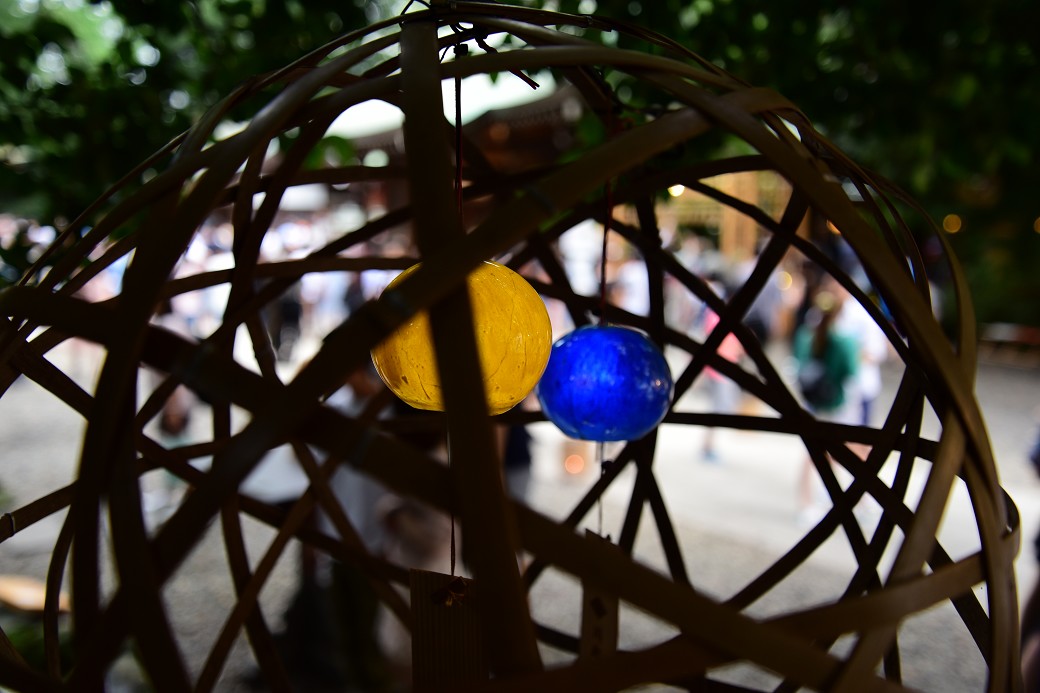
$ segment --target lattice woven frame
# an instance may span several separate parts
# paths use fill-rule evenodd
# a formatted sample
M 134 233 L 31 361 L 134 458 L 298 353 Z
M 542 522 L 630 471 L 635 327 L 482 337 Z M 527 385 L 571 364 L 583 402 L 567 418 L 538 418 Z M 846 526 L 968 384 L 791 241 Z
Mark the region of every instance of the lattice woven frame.
M 992 692 L 1017 688 L 1017 605 L 1012 566 L 1019 540 L 1017 511 L 1001 488 L 973 389 L 975 321 L 958 267 L 950 260 L 957 300 L 955 348 L 932 316 L 924 263 L 899 209 L 919 210 L 894 187 L 857 166 L 820 135 L 794 105 L 768 89 L 749 86 L 659 36 L 598 20 L 504 6 L 461 2 L 395 20 L 343 36 L 284 69 L 249 82 L 212 109 L 195 127 L 130 174 L 69 228 L 93 225 L 41 278 L 38 268 L 0 296 L 3 387 L 22 374 L 46 388 L 88 420 L 77 482 L 7 514 L 0 522 L 0 539 L 68 506 L 70 512 L 52 553 L 47 621 L 50 671 L 32 672 L 0 637 L 0 684 L 17 689 L 96 688 L 124 642 L 133 640 L 152 681 L 162 690 L 212 689 L 235 636 L 245 627 L 267 678 L 284 684 L 270 636 L 254 607 L 280 551 L 250 567 L 241 543 L 240 511 L 277 526 L 276 547 L 296 538 L 366 570 L 389 608 L 407 624 L 408 606 L 390 585 L 407 583 L 406 568 L 367 554 L 355 539 L 337 540 L 305 528 L 304 519 L 316 503 L 329 514 L 343 537 L 357 537 L 324 482 L 333 470 L 308 451 L 310 443 L 402 492 L 457 515 L 485 601 L 496 605 L 483 622 L 497 690 L 600 690 L 653 681 L 696 681 L 727 662 L 750 661 L 798 685 L 821 690 L 905 690 L 880 664 L 892 656 L 899 624 L 908 614 L 953 601 L 988 663 Z M 727 603 L 715 602 L 691 585 L 652 469 L 657 433 L 627 445 L 562 524 L 506 499 L 494 464 L 495 444 L 476 373 L 462 278 L 479 262 L 513 249 L 512 267 L 536 258 L 551 279 L 533 284 L 544 295 L 565 301 L 576 322 L 586 322 L 597 300 L 575 294 L 551 248 L 554 239 L 583 219 L 603 217 L 603 185 L 614 179 L 616 204 L 635 206 L 640 223 L 616 228 L 644 254 L 651 279 L 650 316 L 642 319 L 613 308 L 615 319 L 645 329 L 657 342 L 688 351 L 693 359 L 676 380 L 677 399 L 710 364 L 774 409 L 780 418 L 672 412 L 665 423 L 777 431 L 800 437 L 826 477 L 825 452 L 857 478 L 846 492 L 830 483 L 834 507 L 799 544 Z M 741 319 L 784 253 L 792 246 L 822 265 L 871 310 L 907 367 L 889 415 L 880 429 L 817 422 L 797 401 Z M 452 129 L 443 117 L 440 82 L 460 75 L 551 68 L 571 81 L 594 112 L 609 113 L 617 101 L 598 70 L 627 72 L 674 96 L 674 109 L 635 125 L 572 161 L 510 176 L 491 170 L 468 142 L 463 150 L 468 197 L 493 195 L 496 205 L 473 231 L 463 232 L 453 196 Z M 451 471 L 394 436 L 394 422 L 349 419 L 321 404 L 333 384 L 365 363 L 373 346 L 414 310 L 432 307 L 453 445 Z M 394 225 L 410 221 L 424 266 L 391 295 L 365 304 L 327 338 L 317 356 L 290 382 L 280 382 L 259 312 L 306 272 L 404 267 L 400 261 L 338 254 Z M 554 635 L 531 621 L 525 589 L 548 565 L 587 579 L 683 632 L 681 636 L 634 653 L 543 671 L 536 642 Z M 769 237 L 755 272 L 726 303 L 661 247 L 652 196 L 676 182 L 705 193 L 751 217 Z M 389 174 L 410 182 L 411 202 L 299 259 L 259 265 L 258 252 L 284 190 L 298 184 L 355 182 Z M 219 515 L 239 598 L 199 677 L 193 681 L 180 657 L 159 592 L 208 526 Z M 371 98 L 402 108 L 407 165 L 402 169 L 301 169 L 303 160 L 337 114 Z M 843 600 L 764 621 L 743 613 L 836 531 L 846 532 L 860 566 Z M 650 507 L 672 572 L 669 577 L 640 566 L 626 551 L 582 538 L 573 529 L 628 464 L 640 469 L 629 513 Z M 235 492 L 263 453 L 290 438 L 315 491 L 284 513 Z M 178 382 L 212 402 L 214 441 L 184 449 L 166 449 L 142 431 Z M 151 323 L 163 298 L 221 283 L 231 287 L 224 324 L 207 340 L 196 344 Z M 208 214 L 231 205 L 236 247 L 236 268 L 168 281 L 172 269 Z M 796 231 L 809 211 L 828 219 L 846 237 L 895 317 L 891 324 L 833 262 Z M 776 170 L 794 189 L 779 219 L 703 183 L 721 172 Z M 153 539 L 146 533 L 136 478 L 157 466 L 185 479 L 194 489 Z M 950 487 L 963 482 L 973 503 L 982 551 L 953 561 L 935 539 Z M 717 326 L 701 345 L 665 322 L 663 275 L 670 274 L 721 315 Z M 726 129 L 752 146 L 757 155 L 707 160 L 679 169 L 659 166 L 659 154 L 717 129 Z M 107 354 L 94 392 L 84 391 L 43 356 L 72 335 L 101 344 Z M 672 58 L 596 46 L 552 27 L 571 25 L 620 29 L 660 45 Z M 72 673 L 58 671 L 56 594 L 68 571 L 79 648 Z M 927 491 L 912 510 L 898 484 L 886 486 L 873 473 L 895 452 L 903 469 L 929 464 Z M 120 297 L 97 305 L 78 298 L 77 288 L 133 249 Z M 213 143 L 210 134 L 232 106 L 272 89 L 278 92 L 238 135 Z M 440 61 L 439 52 L 454 44 L 503 30 L 518 38 L 525 48 Z M 109 529 L 119 575 L 118 589 L 109 601 L 101 599 L 98 544 L 103 525 Z M 850 510 L 864 492 L 885 509 L 873 539 L 863 538 Z M 736 332 L 759 373 L 747 372 L 714 354 L 727 332 Z M 300 133 L 275 172 L 260 174 L 270 139 L 295 127 Z M 231 352 L 239 325 L 247 326 L 262 372 L 236 364 Z M 138 375 L 145 365 L 170 376 L 144 403 L 137 400 Z M 877 561 L 897 527 L 903 540 L 891 570 L 882 576 Z M 926 405 L 942 420 L 941 438 L 927 441 L 919 433 Z M 232 437 L 231 405 L 251 412 L 249 426 Z M 864 466 L 853 459 L 845 442 L 868 443 L 874 450 Z M 851 633 L 856 644 L 844 658 L 829 650 L 835 639 Z M 535 558 L 525 576 L 517 573 L 515 554 L 521 547 Z M 213 472 L 197 473 L 187 460 L 212 453 Z M 852 184 L 864 201 L 854 206 L 838 179 Z M 513 411 L 502 419 L 529 422 L 539 417 Z M 144 184 L 137 179 L 150 166 L 162 171 Z M 984 605 L 971 588 L 986 583 Z

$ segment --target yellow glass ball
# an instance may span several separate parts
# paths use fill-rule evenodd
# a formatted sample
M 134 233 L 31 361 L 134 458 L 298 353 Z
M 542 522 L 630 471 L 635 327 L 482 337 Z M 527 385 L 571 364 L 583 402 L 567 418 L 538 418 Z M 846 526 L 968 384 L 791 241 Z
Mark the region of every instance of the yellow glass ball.
M 489 412 L 493 415 L 507 411 L 524 399 L 538 382 L 547 364 L 552 344 L 552 331 L 547 311 L 539 295 L 522 276 L 501 264 L 485 260 L 466 278 L 472 308 L 475 334 Z M 436 364 L 430 325 L 426 311 L 420 311 L 372 350 L 373 363 L 381 379 L 401 400 L 418 409 L 444 411 L 443 396 Z M 387 291 L 406 279 L 419 265 L 414 265 L 403 272 L 388 285 Z

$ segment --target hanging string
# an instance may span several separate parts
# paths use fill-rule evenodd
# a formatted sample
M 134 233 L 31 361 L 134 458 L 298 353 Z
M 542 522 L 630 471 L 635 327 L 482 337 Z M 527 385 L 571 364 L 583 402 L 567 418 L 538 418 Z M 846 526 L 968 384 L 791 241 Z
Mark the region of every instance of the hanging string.
M 463 218 L 462 165 L 462 105 L 461 92 L 462 78 L 458 74 L 455 78 L 455 161 L 456 165 L 455 180 L 456 203 L 461 222 Z M 468 53 L 468 45 L 463 43 L 455 45 L 454 49 L 455 59 L 464 58 Z
M 605 208 L 601 254 L 600 281 L 600 324 L 607 324 L 607 274 L 608 240 L 613 217 L 614 201 L 614 180 L 609 178 L 604 187 L 604 200 Z M 607 115 L 606 121 L 608 136 L 612 138 L 621 132 L 621 123 L 613 111 Z
M 599 325 L 607 325 L 607 277 L 608 241 L 613 213 L 614 201 L 614 190 L 613 179 L 609 179 L 605 184 L 604 195 L 604 204 L 605 204 L 601 253 L 599 297 L 600 301 L 599 318 Z M 603 537 L 603 503 L 602 494 L 596 500 L 598 519 L 597 533 Z M 605 472 L 604 465 L 604 441 L 597 441 L 597 461 L 599 465 L 601 477 Z M 617 122 L 612 113 L 608 118 L 608 130 L 612 136 L 618 131 Z
M 614 180 L 610 179 L 605 183 L 604 196 L 605 212 L 604 216 L 601 255 L 599 298 L 600 298 L 599 325 L 607 325 L 607 275 L 608 241 L 613 216 L 614 200 Z M 607 118 L 608 132 L 611 137 L 617 135 L 621 130 L 620 124 L 614 113 L 610 113 Z M 606 473 L 605 464 L 604 441 L 597 441 L 597 458 L 601 476 Z M 601 494 L 597 501 L 598 526 L 597 533 L 603 537 L 603 502 Z
M 456 539 L 454 506 L 451 502 L 449 505 L 450 523 L 450 575 L 455 578 L 456 556 Z M 450 475 L 451 471 L 451 451 L 452 447 L 451 442 L 450 427 L 447 423 L 447 419 L 445 419 L 445 439 L 447 450 L 447 464 Z
M 455 184 L 456 202 L 460 223 L 464 226 L 462 184 L 462 121 L 461 112 L 462 108 L 461 89 L 462 80 L 461 76 L 456 76 L 454 81 L 455 95 Z M 455 578 L 456 566 L 456 524 L 453 504 L 450 511 L 450 575 Z M 456 59 L 465 57 L 469 50 L 465 43 L 454 45 L 454 54 Z M 447 459 L 449 474 L 451 470 L 451 444 L 449 431 L 446 435 L 446 441 L 448 450 Z
M 599 320 L 601 325 L 605 325 L 607 321 L 606 309 L 607 303 L 607 281 L 608 239 L 613 210 L 613 180 L 608 180 L 605 185 L 605 214 L 603 226 L 603 233 L 601 251 L 600 284 L 600 307 Z

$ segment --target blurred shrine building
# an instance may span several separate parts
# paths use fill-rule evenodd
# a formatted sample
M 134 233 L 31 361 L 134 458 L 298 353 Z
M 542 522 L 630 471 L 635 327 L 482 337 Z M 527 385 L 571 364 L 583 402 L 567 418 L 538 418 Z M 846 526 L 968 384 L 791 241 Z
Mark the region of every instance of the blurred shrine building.
M 470 89 L 469 79 L 463 90 L 464 103 L 472 107 L 468 117 L 463 111 L 464 135 L 475 147 L 480 166 L 511 174 L 533 171 L 557 163 L 564 152 L 571 151 L 582 136 L 584 121 L 594 119 L 579 93 L 572 87 L 557 88 L 550 84 L 535 90 L 521 83 L 522 90 L 503 97 L 496 83 Z M 370 220 L 407 203 L 408 183 L 404 176 L 404 142 L 401 110 L 387 104 L 370 102 L 345 111 L 328 131 L 349 141 L 350 157 L 366 166 L 387 168 L 386 176 L 340 186 L 302 186 L 288 190 L 280 208 L 285 215 L 328 214 L 330 224 L 340 232 L 361 218 Z M 657 216 L 664 245 L 679 252 L 692 246 L 701 260 L 696 272 L 723 275 L 752 260 L 764 232 L 751 218 L 696 191 L 675 186 L 657 202 Z M 769 172 L 725 174 L 703 182 L 732 196 L 760 207 L 778 219 L 791 190 L 782 178 Z M 796 291 L 778 326 L 778 335 L 791 332 L 794 306 L 800 299 L 802 284 L 801 259 L 794 257 L 782 267 L 784 288 L 795 287 Z M 623 243 L 612 239 L 607 276 L 629 255 Z M 470 228 L 481 218 L 481 199 L 467 201 L 463 215 Z M 635 210 L 620 206 L 614 211 L 618 221 L 635 223 Z M 444 100 L 446 112 L 454 109 L 452 87 L 446 82 Z

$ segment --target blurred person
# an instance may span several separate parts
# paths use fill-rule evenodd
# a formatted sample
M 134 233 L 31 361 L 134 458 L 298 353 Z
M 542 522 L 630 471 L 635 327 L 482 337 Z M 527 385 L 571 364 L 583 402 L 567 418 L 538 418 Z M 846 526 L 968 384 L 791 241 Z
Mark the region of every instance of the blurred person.
M 278 360 L 282 362 L 288 362 L 292 360 L 294 351 L 301 335 L 301 325 L 303 313 L 303 302 L 301 294 L 301 285 L 298 280 L 282 293 L 278 297 L 270 306 L 271 328 L 271 338 Z
M 208 287 L 200 292 L 201 300 L 194 323 L 194 328 L 199 337 L 206 337 L 212 334 L 222 324 L 231 291 L 230 281 Z M 208 254 L 202 262 L 202 270 L 206 272 L 217 272 L 233 269 L 235 265 L 235 258 L 230 249 L 217 246 L 209 247 Z
M 767 280 L 753 300 L 744 317 L 743 321 L 762 346 L 766 346 L 770 342 L 777 330 L 777 323 L 783 304 L 783 299 L 780 281 L 780 271 L 774 268 Z M 746 283 L 757 266 L 760 258 L 761 246 L 754 256 L 735 265 L 729 284 L 736 290 Z
M 307 336 L 321 339 L 342 322 L 348 315 L 348 305 L 345 299 L 349 288 L 347 271 L 331 271 L 329 272 L 312 272 L 304 275 L 300 281 L 301 289 L 300 293 L 303 309 L 302 332 Z
M 330 487 L 368 550 L 377 554 L 383 551 L 385 540 L 385 530 L 377 514 L 377 507 L 380 501 L 388 492 L 382 485 L 371 477 L 356 470 L 348 464 L 340 464 L 330 479 Z M 344 385 L 326 399 L 326 403 L 338 412 L 354 418 L 360 415 L 373 397 L 383 390 L 383 385 L 371 363 L 350 373 Z M 324 530 L 334 532 L 334 527 L 324 515 L 321 524 Z M 381 418 L 389 411 L 380 412 Z
M 403 270 L 386 268 L 388 269 L 369 269 L 359 274 L 361 294 L 364 300 L 378 298 L 393 279 L 400 274 Z M 401 258 L 408 257 L 417 250 L 409 237 L 398 234 L 388 236 L 379 245 L 370 240 L 367 245 L 369 251 L 384 258 Z
M 850 414 L 849 393 L 859 368 L 859 347 L 850 335 L 838 329 L 837 321 L 844 302 L 843 297 L 828 287 L 817 291 L 813 301 L 814 309 L 808 313 L 805 323 L 796 331 L 793 349 L 793 353 L 798 365 L 799 388 L 807 406 L 818 418 L 849 423 L 856 418 L 855 412 Z
M 391 678 L 386 652 L 379 639 L 379 622 L 382 617 L 380 602 L 366 575 L 352 564 L 331 560 L 328 572 L 328 603 L 338 645 L 337 649 L 347 690 L 380 691 L 389 690 Z M 330 488 L 368 552 L 377 557 L 387 557 L 391 540 L 389 529 L 392 525 L 385 516 L 386 508 L 396 504 L 398 499 L 378 481 L 346 464 L 340 464 L 329 480 Z M 345 415 L 357 417 L 384 388 L 370 363 L 350 374 L 344 386 L 328 397 L 327 404 Z M 334 536 L 338 533 L 327 515 L 321 511 L 318 526 L 325 532 Z
M 504 481 L 507 493 L 511 498 L 526 502 L 531 480 L 532 457 L 531 450 L 532 437 L 525 424 L 511 424 L 505 426 L 502 457 L 504 473 Z
M 192 442 L 191 426 L 197 402 L 195 393 L 183 385 L 177 385 L 163 403 L 154 423 L 156 439 L 166 449 L 185 446 Z M 156 469 L 142 476 L 142 507 L 152 520 L 165 519 L 177 505 L 185 492 L 186 486 L 180 478 L 165 469 Z M 173 299 L 164 299 L 152 322 L 187 339 L 194 339 L 186 317 L 175 311 Z M 149 379 L 153 387 L 157 387 L 167 378 L 165 374 L 152 372 Z
M 602 227 L 593 220 L 589 219 L 576 225 L 561 235 L 557 242 L 562 264 L 573 289 L 578 295 L 595 296 L 599 292 L 600 274 L 598 267 L 603 258 L 600 258 L 602 243 Z
M 308 545 L 300 545 L 297 588 L 283 614 L 283 626 L 274 638 L 294 690 L 315 691 L 349 690 L 378 691 L 390 690 L 386 659 L 378 639 L 379 601 L 365 573 L 351 563 L 341 562 Z M 329 479 L 329 487 L 368 553 L 380 557 L 386 556 L 388 540 L 381 509 L 389 494 L 381 484 L 345 463 L 339 464 Z M 272 449 L 242 485 L 242 492 L 288 511 L 307 490 L 310 482 L 301 468 L 291 444 Z M 371 365 L 349 374 L 343 386 L 329 396 L 325 404 L 351 417 L 359 415 L 382 386 Z M 304 525 L 334 537 L 339 536 L 336 527 L 321 506 L 316 506 Z M 263 675 L 256 669 L 244 681 L 257 691 L 264 686 Z M 325 461 L 323 452 L 313 450 L 319 465 Z
M 849 403 L 848 391 L 859 368 L 858 346 L 850 337 L 837 330 L 835 324 L 843 301 L 840 295 L 824 288 L 817 292 L 805 323 L 795 332 L 794 355 L 798 365 L 798 384 L 808 410 L 813 413 L 817 420 L 848 424 L 855 423 L 857 412 Z M 799 486 L 798 500 L 800 521 L 807 522 L 812 519 L 814 510 L 813 485 L 813 461 L 807 456 L 804 461 Z
M 835 329 L 853 340 L 857 347 L 858 367 L 855 377 L 850 384 L 848 394 L 850 405 L 858 409 L 857 423 L 870 426 L 873 405 L 882 389 L 881 365 L 888 357 L 890 346 L 884 331 L 860 302 L 852 298 L 845 289 L 835 282 L 831 290 L 842 296 L 841 306 L 835 321 Z
M 678 329 L 690 334 L 699 328 L 703 303 L 684 283 L 671 273 L 664 273 L 665 288 L 665 310 L 667 323 L 674 325 Z M 700 259 L 700 239 L 695 235 L 687 233 L 682 236 L 678 247 L 674 251 L 675 259 L 687 270 L 697 276 L 702 274 Z
M 737 412 L 743 391 L 737 383 L 713 368 L 705 367 L 704 372 L 708 382 L 712 413 L 732 414 Z M 733 332 L 729 332 L 723 339 L 717 348 L 716 353 L 732 363 L 739 363 L 745 352 L 742 344 Z M 714 427 L 706 427 L 701 450 L 702 459 L 707 462 L 717 462 L 719 458 L 715 445 L 716 441 L 716 431 Z M 715 329 L 721 318 L 712 310 L 705 308 L 704 319 L 704 333 L 706 338 Z M 726 290 L 717 282 L 714 287 L 724 300 L 728 298 Z
M 303 309 L 301 295 L 301 281 L 296 281 L 265 307 L 264 318 L 277 359 L 281 362 L 290 362 L 299 336 Z M 283 222 L 267 232 L 261 240 L 259 259 L 260 263 L 279 262 L 297 257 L 305 252 L 304 244 L 309 237 L 309 227 L 305 227 L 295 220 Z
M 346 689 L 370 692 L 396 690 L 410 679 L 410 635 L 381 604 L 366 574 L 352 563 L 329 560 L 325 604 L 331 616 L 338 663 Z M 395 494 L 378 481 L 346 464 L 340 464 L 330 479 L 330 488 L 367 550 L 373 555 L 407 568 L 443 571 L 450 563 L 451 540 L 451 521 L 447 515 L 427 505 Z M 415 429 L 396 433 L 398 439 L 443 462 L 447 458 L 445 437 L 438 413 L 416 410 L 395 397 L 377 415 L 414 418 Z M 344 386 L 328 397 L 327 404 L 345 415 L 357 417 L 386 389 L 370 363 L 349 376 Z M 324 513 L 320 513 L 319 525 L 322 530 L 336 536 L 335 527 Z
M 164 403 L 159 413 L 156 428 L 158 441 L 167 449 L 188 445 L 191 441 L 191 424 L 196 401 L 195 394 L 183 385 L 178 385 Z M 164 469 L 151 471 L 142 478 L 145 485 L 142 494 L 142 504 L 144 511 L 157 518 L 166 516 L 177 506 L 186 489 L 184 482 L 174 474 Z
M 456 551 L 453 540 L 456 533 L 454 518 L 424 503 L 388 492 L 378 502 L 375 510 L 383 535 L 383 558 L 405 568 L 447 573 Z M 391 685 L 396 684 L 396 691 L 411 684 L 411 632 L 380 605 L 375 625 L 377 643 L 384 660 Z M 443 464 L 449 464 L 446 438 L 443 428 L 443 419 L 439 413 L 415 409 L 395 397 L 391 406 L 398 417 L 414 418 L 417 424 L 426 418 L 435 425 L 397 433 L 396 437 Z M 458 538 L 458 556 L 465 556 L 462 546 L 464 539 L 460 534 Z M 377 690 L 370 688 L 362 688 L 358 690 Z
M 634 315 L 641 316 L 649 316 L 650 308 L 650 294 L 649 279 L 646 265 L 638 251 L 633 247 L 629 247 L 626 256 L 618 266 L 612 288 L 616 297 L 615 303 L 623 309 Z

